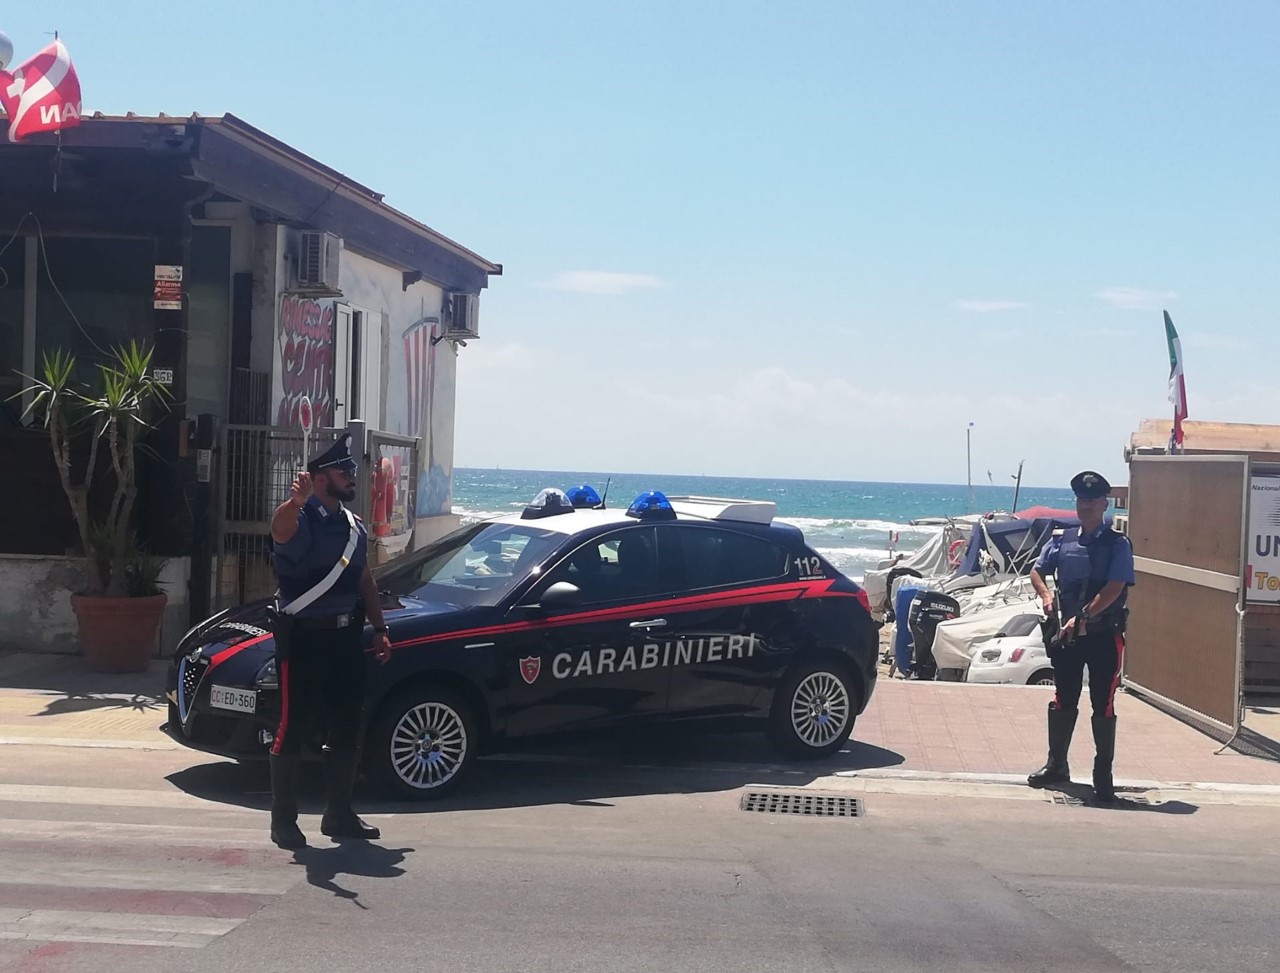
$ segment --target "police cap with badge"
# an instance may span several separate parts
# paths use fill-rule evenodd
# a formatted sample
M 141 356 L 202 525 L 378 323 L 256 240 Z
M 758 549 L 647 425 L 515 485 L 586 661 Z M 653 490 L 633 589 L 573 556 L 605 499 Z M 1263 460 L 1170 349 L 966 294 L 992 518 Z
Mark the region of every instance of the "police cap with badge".
M 334 444 L 326 450 L 310 460 L 306 467 L 311 474 L 332 472 L 335 468 L 350 477 L 355 477 L 358 472 L 358 465 L 352 456 L 350 447 L 352 438 L 350 433 L 343 433 Z
M 1109 482 L 1100 474 L 1094 471 L 1085 470 L 1079 473 L 1070 481 L 1070 487 L 1077 498 L 1089 500 L 1109 497 L 1112 488 Z

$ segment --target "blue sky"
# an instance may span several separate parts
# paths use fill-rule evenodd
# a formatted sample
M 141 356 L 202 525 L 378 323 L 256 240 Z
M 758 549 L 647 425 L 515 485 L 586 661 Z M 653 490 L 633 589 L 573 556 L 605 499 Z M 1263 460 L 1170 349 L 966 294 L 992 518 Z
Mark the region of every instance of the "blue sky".
M 384 193 L 389 202 L 506 267 L 481 300 L 481 338 L 460 351 L 456 460 L 458 465 L 963 482 L 966 424 L 973 420 L 973 469 L 1004 479 L 1025 459 L 1028 482 L 1056 486 L 1085 465 L 1125 482 L 1122 448 L 1140 418 L 1170 414 L 1161 308 L 1168 308 L 1184 340 L 1191 418 L 1280 422 L 1277 231 L 1280 163 L 1280 5 L 1273 3 L 937 3 L 579 2 L 394 3 L 151 4 L 74 3 L 13 5 L 0 19 L 22 57 L 57 27 L 78 66 L 87 110 L 236 114 Z

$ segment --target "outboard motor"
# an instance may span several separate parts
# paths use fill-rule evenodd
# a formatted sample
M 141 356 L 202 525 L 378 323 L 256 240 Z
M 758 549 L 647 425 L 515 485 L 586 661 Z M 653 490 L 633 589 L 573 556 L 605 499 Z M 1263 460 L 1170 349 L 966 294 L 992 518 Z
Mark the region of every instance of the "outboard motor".
M 960 616 L 960 606 L 956 599 L 937 591 L 922 591 L 911 603 L 908 615 L 908 622 L 913 644 L 913 662 L 911 679 L 932 680 L 936 678 L 938 670 L 932 651 L 937 626 L 942 622 Z

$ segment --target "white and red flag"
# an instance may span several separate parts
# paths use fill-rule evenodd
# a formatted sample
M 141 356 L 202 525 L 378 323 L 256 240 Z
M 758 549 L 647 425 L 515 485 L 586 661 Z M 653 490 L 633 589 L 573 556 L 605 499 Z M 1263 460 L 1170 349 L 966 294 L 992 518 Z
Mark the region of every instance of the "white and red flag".
M 56 41 L 12 71 L 0 71 L 0 102 L 9 118 L 9 140 L 14 143 L 33 134 L 56 131 L 79 125 L 82 105 L 80 84 L 68 52 L 60 40 Z

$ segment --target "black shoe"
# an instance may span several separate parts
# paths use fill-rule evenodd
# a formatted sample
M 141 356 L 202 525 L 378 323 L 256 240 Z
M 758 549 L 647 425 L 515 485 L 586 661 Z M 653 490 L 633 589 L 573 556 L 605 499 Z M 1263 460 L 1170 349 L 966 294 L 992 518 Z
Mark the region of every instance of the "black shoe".
M 1050 703 L 1047 720 L 1049 749 L 1047 762 L 1042 768 L 1029 775 L 1028 783 L 1031 787 L 1042 788 L 1054 783 L 1067 783 L 1071 780 L 1067 756 L 1078 713 L 1075 709 L 1068 710 L 1056 708 Z
M 273 822 L 270 834 L 271 840 L 279 847 L 283 849 L 295 849 L 306 847 L 307 839 L 298 826 L 296 820 L 284 820 L 279 822 Z
M 1092 716 L 1092 727 L 1096 751 L 1093 773 L 1094 795 L 1097 802 L 1103 804 L 1110 804 L 1116 801 L 1112 770 L 1114 755 L 1116 728 L 1116 717 L 1096 716 Z
M 339 839 L 349 838 L 371 840 L 380 838 L 380 831 L 377 827 L 369 825 L 361 819 L 351 809 L 337 812 L 326 812 L 321 821 L 321 832 L 330 838 Z
M 271 754 L 270 759 L 270 768 L 272 799 L 270 838 L 278 846 L 289 850 L 306 846 L 306 839 L 297 824 L 297 780 L 301 759 L 296 755 Z
M 321 833 L 331 838 L 378 839 L 381 831 L 361 820 L 355 813 L 351 805 L 357 766 L 357 755 L 355 750 L 326 750 L 324 767 L 326 783 L 327 799 L 326 809 L 321 822 Z

